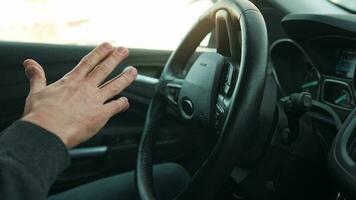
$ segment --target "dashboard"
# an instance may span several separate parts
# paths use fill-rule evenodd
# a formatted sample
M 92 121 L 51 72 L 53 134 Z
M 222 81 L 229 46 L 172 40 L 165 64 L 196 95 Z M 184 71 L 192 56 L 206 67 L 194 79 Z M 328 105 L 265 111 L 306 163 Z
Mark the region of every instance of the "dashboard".
M 356 21 L 355 15 L 327 15 L 297 14 L 285 17 L 282 21 L 283 26 L 290 37 L 287 39 L 280 39 L 272 44 L 270 52 L 274 75 L 282 95 L 287 96 L 294 93 L 306 92 L 310 93 L 314 101 L 327 105 L 333 109 L 342 120 L 346 118 L 351 111 L 356 105 L 356 39 L 356 28 L 349 22 Z
M 271 162 L 275 166 L 274 170 L 269 170 L 263 176 L 274 182 L 272 191 L 283 197 L 279 199 L 340 199 L 335 196 L 342 197 L 344 192 L 342 186 L 332 174 L 326 161 L 330 154 L 330 150 L 338 134 L 343 126 L 345 120 L 356 107 L 356 15 L 348 14 L 296 14 L 280 15 L 272 9 L 264 9 L 264 15 L 270 16 L 275 20 L 270 20 L 268 27 L 270 44 L 269 71 L 273 75 L 268 77 L 265 92 L 266 102 L 276 101 L 271 140 L 270 144 L 274 152 L 269 151 L 263 159 L 266 164 L 261 167 L 262 172 Z M 344 152 L 350 156 L 351 160 L 356 161 L 355 151 L 356 137 L 354 137 L 347 146 L 349 152 Z M 309 13 L 319 13 L 323 8 L 314 6 L 315 12 Z M 264 192 L 260 199 L 268 199 Z M 255 193 L 256 189 L 252 188 L 251 193 Z M 275 93 L 276 85 L 278 89 L 278 94 Z M 289 1 L 273 0 L 287 3 Z M 271 199 L 275 199 L 271 194 Z

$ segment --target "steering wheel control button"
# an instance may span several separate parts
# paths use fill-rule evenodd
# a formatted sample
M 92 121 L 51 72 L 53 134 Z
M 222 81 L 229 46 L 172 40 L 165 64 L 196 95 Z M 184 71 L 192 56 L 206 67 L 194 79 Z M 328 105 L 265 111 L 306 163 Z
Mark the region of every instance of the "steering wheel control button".
M 188 97 L 183 97 L 181 103 L 181 107 L 183 112 L 186 116 L 190 117 L 192 116 L 194 112 L 194 108 L 193 103 Z
M 225 66 L 226 68 L 225 79 L 223 85 L 223 91 L 225 95 L 230 95 L 231 93 L 231 88 L 233 77 L 234 72 L 234 68 L 232 64 L 233 63 L 228 62 Z
M 172 104 L 177 105 L 179 94 L 181 89 L 181 85 L 172 83 L 168 83 L 167 86 L 167 94 L 168 98 Z
M 217 103 L 216 106 L 215 121 L 215 127 L 218 131 L 221 128 L 223 120 L 223 115 L 224 117 L 225 110 L 221 104 Z

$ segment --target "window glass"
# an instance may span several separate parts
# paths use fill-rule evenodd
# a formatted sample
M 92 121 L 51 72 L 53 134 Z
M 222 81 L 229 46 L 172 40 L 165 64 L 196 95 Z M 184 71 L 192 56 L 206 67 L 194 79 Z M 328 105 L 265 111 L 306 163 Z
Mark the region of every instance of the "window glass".
M 67 44 L 93 45 L 104 41 L 109 41 L 114 43 L 132 48 L 163 49 L 174 49 L 201 14 L 213 4 L 208 0 L 124 0 L 24 0 L 11 0 L 3 4 L 0 14 L 0 40 L 4 41 Z M 206 45 L 208 40 L 201 44 Z
M 354 0 L 328 0 L 331 1 L 333 3 L 334 3 L 339 6 L 348 10 L 353 11 L 351 12 L 356 12 L 356 1 Z

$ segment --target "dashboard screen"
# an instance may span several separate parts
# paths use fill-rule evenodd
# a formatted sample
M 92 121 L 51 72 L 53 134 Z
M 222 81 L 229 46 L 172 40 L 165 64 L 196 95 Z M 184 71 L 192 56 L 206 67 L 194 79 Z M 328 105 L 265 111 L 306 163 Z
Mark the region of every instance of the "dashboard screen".
M 340 54 L 340 56 L 337 62 L 335 72 L 336 75 L 341 77 L 348 78 L 353 78 L 355 70 L 356 64 L 356 51 L 341 51 Z

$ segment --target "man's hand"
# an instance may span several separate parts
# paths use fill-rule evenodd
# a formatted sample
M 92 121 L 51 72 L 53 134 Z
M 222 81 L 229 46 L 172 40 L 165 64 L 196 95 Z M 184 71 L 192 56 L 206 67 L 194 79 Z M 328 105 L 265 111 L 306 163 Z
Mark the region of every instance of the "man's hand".
M 87 140 L 97 133 L 106 123 L 112 116 L 128 109 L 129 105 L 127 98 L 123 97 L 109 102 L 106 101 L 118 94 L 132 83 L 136 79 L 137 71 L 134 67 L 130 67 L 117 77 L 103 84 L 104 79 L 116 68 L 118 64 L 128 56 L 128 50 L 122 47 L 116 48 L 112 47 L 109 43 L 103 43 L 97 47 L 83 58 L 75 68 L 61 79 L 54 83 L 47 86 L 44 70 L 36 61 L 29 59 L 24 61 L 25 72 L 30 81 L 30 92 L 27 98 L 22 120 L 28 121 L 38 125 L 57 135 L 69 149 Z

